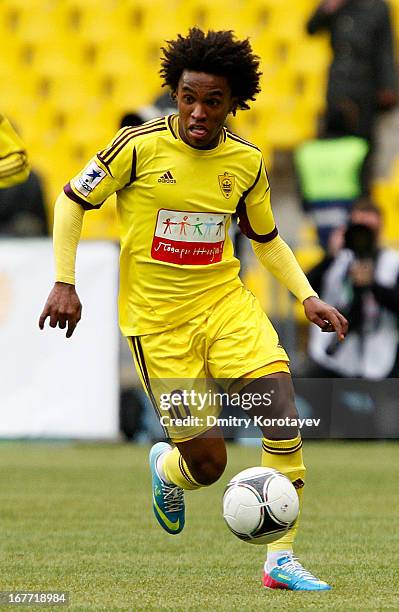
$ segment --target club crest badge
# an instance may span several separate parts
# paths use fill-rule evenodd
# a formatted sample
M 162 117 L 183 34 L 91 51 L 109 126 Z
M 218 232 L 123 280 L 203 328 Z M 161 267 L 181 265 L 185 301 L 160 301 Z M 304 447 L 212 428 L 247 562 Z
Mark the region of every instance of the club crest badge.
M 234 190 L 235 184 L 235 177 L 227 172 L 222 175 L 218 175 L 220 189 L 225 198 L 228 199 L 230 198 Z

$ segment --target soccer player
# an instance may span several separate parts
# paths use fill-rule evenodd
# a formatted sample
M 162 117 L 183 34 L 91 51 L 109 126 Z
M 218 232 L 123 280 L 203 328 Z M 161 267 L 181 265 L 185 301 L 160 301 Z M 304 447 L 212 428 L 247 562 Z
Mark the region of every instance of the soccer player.
M 257 257 L 303 304 L 307 318 L 327 332 L 335 331 L 341 341 L 346 336 L 347 322 L 337 310 L 318 299 L 287 244 L 279 236 L 271 211 L 269 183 L 260 149 L 224 128 L 228 114 L 247 109 L 259 90 L 259 58 L 253 54 L 248 40 L 237 41 L 231 31 L 205 32 L 193 27 L 185 38 L 180 35 L 163 49 L 161 76 L 176 99 L 179 113 L 151 121 L 139 127 L 121 129 L 108 146 L 96 154 L 84 169 L 65 186 L 55 205 L 54 238 L 56 281 L 39 320 L 41 329 L 49 316 L 51 327 L 68 328 L 66 334 L 70 338 L 81 316 L 81 305 L 75 289 L 75 256 L 85 210 L 95 210 L 112 192 L 117 192 L 121 234 L 120 285 L 119 303 L 121 332 L 128 338 L 141 379 L 159 414 L 160 404 L 152 382 L 177 378 L 201 382 L 208 378 L 227 380 L 250 393 L 275 385 L 278 392 L 268 415 L 280 417 L 297 417 L 287 355 L 279 343 L 277 334 L 254 296 L 242 286 L 228 231 L 231 215 L 237 212 L 241 229 L 252 242 Z M 150 451 L 150 464 L 153 480 L 153 508 L 158 522 L 168 533 L 177 534 L 184 528 L 184 491 L 210 485 L 220 478 L 226 465 L 226 446 L 218 428 L 200 422 L 181 427 L 171 421 L 166 434 L 173 444 L 158 442 Z M 264 574 L 264 587 L 300 590 L 325 590 L 331 587 L 305 570 L 292 554 L 296 526 L 268 548 Z M 301 497 L 305 478 L 301 439 L 297 427 L 263 428 L 262 465 L 275 468 L 290 478 Z M 207 413 L 216 414 L 217 407 L 211 404 Z M 179 407 L 189 415 L 192 406 Z M 186 234 L 179 231 L 185 221 Z
M 0 115 L 0 188 L 6 188 L 23 182 L 28 178 L 30 170 L 24 145 L 19 137 L 14 130 L 9 122 L 4 116 Z

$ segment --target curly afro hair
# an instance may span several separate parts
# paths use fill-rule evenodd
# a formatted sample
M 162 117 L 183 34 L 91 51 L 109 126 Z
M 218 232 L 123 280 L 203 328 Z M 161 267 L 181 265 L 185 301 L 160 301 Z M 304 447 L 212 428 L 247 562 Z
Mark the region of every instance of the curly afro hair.
M 206 33 L 195 27 L 190 29 L 186 38 L 179 34 L 176 40 L 167 41 L 167 47 L 162 47 L 163 54 L 160 73 L 163 80 L 163 86 L 169 86 L 173 95 L 177 91 L 179 80 L 184 70 L 203 72 L 225 77 L 230 84 L 232 95 L 236 99 L 235 109 L 249 110 L 248 100 L 253 100 L 260 91 L 259 82 L 261 74 L 259 70 L 260 58 L 254 54 L 248 39 L 242 40 L 236 40 L 232 31 L 210 31 Z

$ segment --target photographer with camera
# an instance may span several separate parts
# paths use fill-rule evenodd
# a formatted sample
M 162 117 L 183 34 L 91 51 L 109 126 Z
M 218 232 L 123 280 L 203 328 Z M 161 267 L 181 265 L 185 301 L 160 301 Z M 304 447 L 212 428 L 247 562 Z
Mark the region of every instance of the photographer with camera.
M 308 273 L 308 279 L 321 298 L 338 308 L 349 321 L 349 332 L 345 343 L 340 345 L 318 329 L 310 330 L 309 353 L 312 362 L 312 366 L 308 376 L 319 377 L 348 377 L 372 379 L 376 380 L 399 375 L 399 325 L 399 252 L 380 246 L 380 238 L 382 223 L 382 214 L 378 207 L 368 201 L 363 200 L 353 206 L 348 227 L 336 230 L 331 236 L 328 253 L 319 264 Z

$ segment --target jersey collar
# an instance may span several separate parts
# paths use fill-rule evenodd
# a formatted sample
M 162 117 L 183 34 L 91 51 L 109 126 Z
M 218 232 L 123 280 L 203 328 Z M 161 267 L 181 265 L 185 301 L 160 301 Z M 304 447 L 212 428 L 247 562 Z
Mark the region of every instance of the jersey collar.
M 178 114 L 172 114 L 167 117 L 167 123 L 170 131 L 172 135 L 178 144 L 188 152 L 195 156 L 206 156 L 213 155 L 221 149 L 226 141 L 226 129 L 224 126 L 220 136 L 219 142 L 217 146 L 211 149 L 199 149 L 191 146 L 184 142 L 181 138 L 179 134 L 179 118 Z

